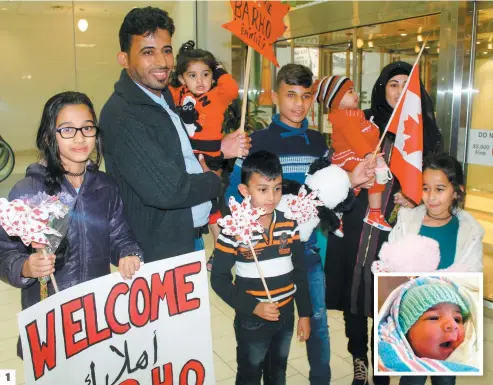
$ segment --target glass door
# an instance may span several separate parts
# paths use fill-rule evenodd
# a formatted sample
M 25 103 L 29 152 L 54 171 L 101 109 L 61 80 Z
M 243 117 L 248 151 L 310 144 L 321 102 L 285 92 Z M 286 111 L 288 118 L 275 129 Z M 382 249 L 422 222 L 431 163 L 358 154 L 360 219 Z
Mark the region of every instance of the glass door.
M 471 115 L 471 119 L 467 137 L 467 164 L 466 169 L 467 181 L 466 190 L 467 188 L 466 206 L 467 210 L 472 213 L 485 229 L 484 245 L 484 295 L 487 300 L 493 301 L 493 1 L 487 2 L 478 2 L 477 17 L 477 29 L 475 47 Z

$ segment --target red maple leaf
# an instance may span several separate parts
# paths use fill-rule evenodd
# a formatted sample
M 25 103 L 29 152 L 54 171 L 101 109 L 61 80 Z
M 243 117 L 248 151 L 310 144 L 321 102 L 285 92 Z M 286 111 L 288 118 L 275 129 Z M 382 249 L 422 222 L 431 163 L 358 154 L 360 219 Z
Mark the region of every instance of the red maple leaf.
M 418 123 L 410 115 L 404 122 L 404 129 L 403 134 L 406 136 L 404 140 L 404 145 L 403 150 L 408 154 L 418 151 L 423 151 L 423 145 L 422 132 L 423 126 L 422 119 L 422 115 L 418 113 Z

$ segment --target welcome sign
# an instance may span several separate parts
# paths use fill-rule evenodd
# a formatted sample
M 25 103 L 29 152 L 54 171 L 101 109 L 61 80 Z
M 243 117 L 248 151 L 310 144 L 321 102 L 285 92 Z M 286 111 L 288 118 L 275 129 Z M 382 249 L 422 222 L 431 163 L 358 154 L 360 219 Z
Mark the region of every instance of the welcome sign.
M 63 291 L 19 313 L 18 322 L 24 355 L 25 384 L 56 385 L 172 385 L 215 385 L 207 277 L 205 270 L 205 253 L 201 251 L 143 265 L 140 270 L 132 280 L 124 280 L 116 273 L 78 285 Z

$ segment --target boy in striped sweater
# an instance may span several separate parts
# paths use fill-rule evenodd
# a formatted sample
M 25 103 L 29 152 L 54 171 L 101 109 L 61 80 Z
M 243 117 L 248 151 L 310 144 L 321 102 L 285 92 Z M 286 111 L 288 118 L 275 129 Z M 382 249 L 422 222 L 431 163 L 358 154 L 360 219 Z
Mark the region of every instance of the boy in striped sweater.
M 216 245 L 214 262 L 211 274 L 211 285 L 215 292 L 236 311 L 234 326 L 237 343 L 237 385 L 260 385 L 263 370 L 265 383 L 280 385 L 285 384 L 287 362 L 294 325 L 294 301 L 296 301 L 299 318 L 297 328 L 297 334 L 300 341 L 308 340 L 310 333 L 310 318 L 312 310 L 304 261 L 304 247 L 300 241 L 296 221 L 286 219 L 282 212 L 275 210 L 281 198 L 282 190 L 282 168 L 279 159 L 275 154 L 265 151 L 260 151 L 250 155 L 242 162 L 240 192 L 245 197 L 250 195 L 252 207 L 261 207 L 267 212 L 257 220 L 266 229 L 263 234 L 255 233 L 252 242 L 273 301 L 269 303 L 255 263 L 248 245 L 243 244 L 235 238 L 220 234 Z M 234 282 L 231 269 L 236 266 L 236 276 Z

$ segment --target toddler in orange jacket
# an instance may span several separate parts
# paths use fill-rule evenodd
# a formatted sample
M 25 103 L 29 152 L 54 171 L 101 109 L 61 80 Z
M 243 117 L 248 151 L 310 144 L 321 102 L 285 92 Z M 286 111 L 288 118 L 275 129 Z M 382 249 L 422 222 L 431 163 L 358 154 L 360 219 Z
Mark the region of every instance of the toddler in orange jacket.
M 352 171 L 360 161 L 373 158 L 373 153 L 379 141 L 379 127 L 366 119 L 363 111 L 358 108 L 359 97 L 354 88 L 354 84 L 349 78 L 342 76 L 332 76 L 324 78 L 315 85 L 317 101 L 329 109 L 328 118 L 332 125 L 332 136 L 334 152 L 332 159 L 332 164 L 337 165 L 348 171 Z M 376 181 L 372 181 L 373 185 L 369 190 L 369 210 L 364 219 L 365 222 L 383 231 L 389 231 L 393 228 L 387 223 L 381 211 L 382 193 L 385 187 L 386 177 Z M 382 157 L 377 156 L 377 168 L 387 168 L 387 174 L 392 177 Z M 341 226 L 335 235 L 343 236 L 341 219 Z
M 210 52 L 196 48 L 194 41 L 188 41 L 182 45 L 177 56 L 176 67 L 172 83 L 169 87 L 175 103 L 179 110 L 190 140 L 195 156 L 203 155 L 208 167 L 212 170 L 220 170 L 224 159 L 221 149 L 221 140 L 223 136 L 222 127 L 225 112 L 231 102 L 238 97 L 238 87 L 232 76 L 225 71 Z M 214 200 L 209 220 L 209 224 L 215 243 L 219 233 L 219 228 L 216 222 L 221 216 L 217 200 Z M 213 259 L 212 255 L 208 262 L 207 267 L 210 272 Z

